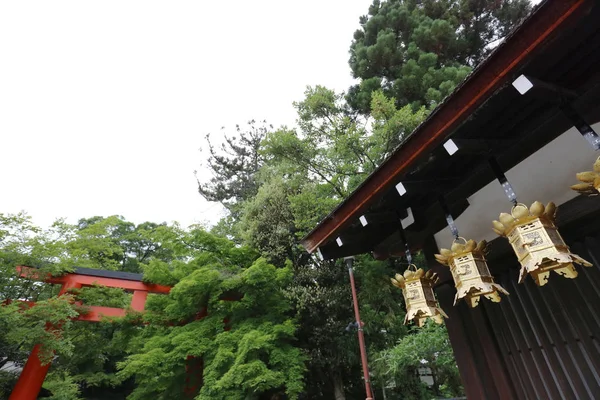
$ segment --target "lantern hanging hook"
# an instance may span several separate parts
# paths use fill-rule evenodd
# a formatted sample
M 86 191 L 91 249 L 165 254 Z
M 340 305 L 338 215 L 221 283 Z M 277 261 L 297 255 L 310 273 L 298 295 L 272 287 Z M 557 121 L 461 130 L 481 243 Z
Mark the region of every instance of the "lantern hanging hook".
M 505 175 L 503 170 L 494 156 L 488 158 L 488 162 L 493 172 L 500 184 L 508 199 L 512 202 L 514 206 L 518 205 L 516 194 L 512 186 Z
M 448 206 L 443 195 L 439 197 L 439 202 L 445 215 L 446 221 L 451 232 L 456 241 L 459 237 L 459 232 L 454 220 L 454 219 L 451 214 Z
M 403 226 L 402 225 L 402 221 L 400 221 L 399 224 L 398 231 L 400 238 L 403 243 L 405 247 L 405 255 L 408 265 L 412 264 L 413 258 L 412 260 L 412 255 L 410 249 L 410 247 L 406 239 L 406 237 Z
M 513 206 L 512 206 L 510 214 L 515 220 L 519 220 L 520 218 L 514 214 L 515 209 L 519 206 L 523 207 L 524 209 L 528 210 L 528 208 L 525 204 L 521 203 L 515 201 Z
M 455 238 L 452 243 L 457 243 L 462 240 L 464 243 L 461 244 L 466 244 L 467 242 L 467 241 L 464 237 L 458 236 L 456 237 Z

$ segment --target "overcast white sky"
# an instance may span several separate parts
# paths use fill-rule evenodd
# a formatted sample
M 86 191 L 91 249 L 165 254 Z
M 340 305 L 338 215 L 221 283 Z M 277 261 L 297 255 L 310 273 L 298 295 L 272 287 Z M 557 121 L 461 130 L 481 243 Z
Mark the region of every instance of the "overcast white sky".
M 236 1 L 55 1 L 0 1 L 0 146 L 0 213 L 28 212 L 38 224 L 47 225 L 60 216 L 71 222 L 83 217 L 119 214 L 136 223 L 145 221 L 214 222 L 220 217 L 221 209 L 199 197 L 193 172 L 201 162 L 200 149 L 205 133 L 219 133 L 221 125 L 232 128 L 253 118 L 266 120 L 275 125 L 295 123 L 292 101 L 301 99 L 306 85 L 322 84 L 343 91 L 352 83 L 348 63 L 348 49 L 360 15 L 365 14 L 372 0 Z

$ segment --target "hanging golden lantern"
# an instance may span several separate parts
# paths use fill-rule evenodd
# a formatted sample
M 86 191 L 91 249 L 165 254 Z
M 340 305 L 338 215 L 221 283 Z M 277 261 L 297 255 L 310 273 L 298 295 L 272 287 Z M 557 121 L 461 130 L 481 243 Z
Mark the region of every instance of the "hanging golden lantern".
M 454 302 L 454 306 L 461 299 L 465 299 L 468 306 L 472 308 L 478 306 L 481 295 L 494 302 L 501 302 L 500 294 L 509 294 L 504 288 L 494 282 L 494 278 L 490 273 L 485 256 L 487 243 L 484 239 L 478 243 L 473 240 L 466 241 L 463 237 L 458 239 L 463 239 L 464 243 L 459 243 L 457 239 L 453 243 L 451 249 L 440 249 L 441 254 L 435 254 L 436 260 L 442 264 L 450 267 L 457 291 Z
M 427 318 L 434 320 L 437 324 L 441 324 L 443 320 L 442 316 L 448 318 L 444 311 L 438 305 L 433 290 L 433 286 L 438 280 L 437 275 L 430 270 L 426 272 L 422 269 L 411 264 L 404 273 L 404 276 L 397 274 L 391 280 L 392 284 L 401 289 L 404 297 L 407 313 L 403 324 L 408 324 L 408 321 L 413 320 L 419 327 L 423 326 Z
M 571 186 L 571 188 L 581 194 L 589 196 L 594 196 L 599 194 L 600 190 L 600 156 L 596 161 L 593 166 L 593 171 L 589 171 L 577 173 L 576 177 L 581 183 L 576 184 Z
M 515 205 L 511 210 L 511 214 L 503 213 L 499 215 L 499 221 L 493 221 L 493 229 L 498 235 L 507 237 L 522 267 L 520 272 L 519 283 L 523 282 L 527 274 L 531 275 L 537 285 L 542 286 L 546 284 L 551 270 L 571 280 L 579 274 L 572 263 L 577 263 L 589 267 L 593 265 L 589 262 L 571 252 L 560 235 L 555 225 L 556 205 L 551 202 L 545 207 L 541 202 L 535 201 L 530 208 L 522 204 Z

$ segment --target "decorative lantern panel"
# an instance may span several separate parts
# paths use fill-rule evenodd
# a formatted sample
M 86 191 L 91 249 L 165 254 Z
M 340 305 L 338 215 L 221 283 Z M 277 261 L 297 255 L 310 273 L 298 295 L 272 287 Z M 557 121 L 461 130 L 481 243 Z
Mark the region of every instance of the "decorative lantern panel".
M 451 250 L 445 249 L 441 249 L 441 254 L 434 255 L 438 261 L 444 265 L 449 266 L 457 291 L 455 298 L 454 305 L 460 300 L 464 298 L 468 306 L 472 308 L 478 306 L 481 295 L 494 302 L 501 302 L 500 294 L 510 294 L 501 286 L 495 283 L 493 277 L 490 273 L 485 256 L 487 243 L 483 240 L 478 244 L 473 240 L 469 240 L 462 244 L 455 241 L 452 246 Z
M 502 236 L 507 237 L 521 265 L 519 283 L 523 282 L 527 274 L 531 275 L 537 285 L 542 286 L 547 283 L 551 270 L 562 276 L 571 279 L 578 277 L 578 273 L 573 264 L 577 263 L 588 267 L 593 265 L 577 255 L 572 253 L 560 235 L 554 223 L 556 210 L 556 206 L 551 202 L 545 207 L 541 202 L 535 202 L 529 209 L 521 204 L 514 206 L 511 214 L 501 213 L 499 220 L 493 222 L 495 232 Z
M 422 327 L 428 317 L 440 325 L 443 321 L 443 317 L 448 318 L 444 312 L 438 305 L 433 290 L 433 286 L 438 279 L 437 275 L 428 270 L 426 274 L 423 269 L 417 269 L 413 266 L 414 271 L 409 268 L 405 271 L 404 276 L 397 274 L 391 280 L 393 285 L 402 289 L 407 311 L 404 324 L 408 324 L 408 321 L 413 320 L 417 326 Z

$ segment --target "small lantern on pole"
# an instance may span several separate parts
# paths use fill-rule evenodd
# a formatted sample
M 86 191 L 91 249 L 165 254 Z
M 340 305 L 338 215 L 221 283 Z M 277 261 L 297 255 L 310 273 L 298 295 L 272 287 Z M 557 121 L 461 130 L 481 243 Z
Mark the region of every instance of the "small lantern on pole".
M 555 223 L 556 205 L 551 202 L 545 206 L 537 200 L 529 208 L 521 203 L 513 206 L 510 214 L 506 213 L 501 213 L 498 220 L 493 221 L 493 229 L 498 235 L 507 237 L 521 265 L 519 283 L 522 283 L 527 275 L 531 275 L 537 285 L 542 286 L 547 283 L 550 271 L 554 271 L 561 276 L 572 279 L 577 277 L 578 273 L 573 264 L 577 263 L 587 267 L 593 265 L 576 254 L 571 253 L 558 231 Z
M 408 324 L 409 320 L 413 320 L 417 326 L 422 327 L 427 319 L 430 318 L 438 324 L 442 324 L 443 317 L 448 318 L 444 311 L 438 306 L 433 289 L 434 284 L 438 281 L 438 276 L 430 270 L 426 272 L 420 268 L 418 270 L 414 264 L 410 264 L 404 274 L 405 275 L 397 274 L 391 280 L 392 284 L 402 290 L 407 312 L 405 317 L 404 324 Z
M 449 266 L 455 285 L 457 291 L 454 302 L 455 306 L 460 299 L 464 299 L 469 307 L 473 308 L 478 305 L 481 295 L 494 302 L 501 302 L 500 294 L 510 295 L 502 286 L 494 282 L 494 279 L 489 270 L 485 256 L 487 244 L 484 239 L 478 243 L 473 240 L 466 240 L 460 237 L 454 240 L 451 249 L 440 249 L 441 254 L 435 254 L 436 261 L 444 265 Z M 458 243 L 461 239 L 464 243 Z

